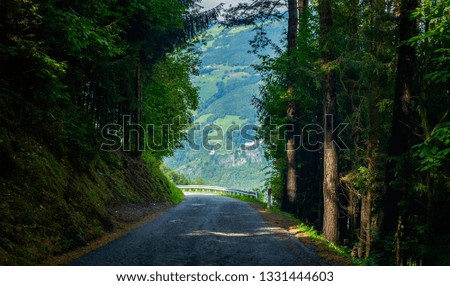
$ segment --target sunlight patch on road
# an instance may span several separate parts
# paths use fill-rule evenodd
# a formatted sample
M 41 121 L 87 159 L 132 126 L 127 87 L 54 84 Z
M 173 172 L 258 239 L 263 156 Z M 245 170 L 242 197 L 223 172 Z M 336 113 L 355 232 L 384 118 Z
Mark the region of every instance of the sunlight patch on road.
M 251 233 L 233 233 L 219 232 L 213 231 L 199 230 L 186 234 L 188 236 L 206 236 L 211 235 L 215 236 L 232 237 L 248 237 L 266 235 L 270 235 L 279 231 L 279 228 L 273 227 L 263 227 L 265 228 L 260 228 L 257 232 Z

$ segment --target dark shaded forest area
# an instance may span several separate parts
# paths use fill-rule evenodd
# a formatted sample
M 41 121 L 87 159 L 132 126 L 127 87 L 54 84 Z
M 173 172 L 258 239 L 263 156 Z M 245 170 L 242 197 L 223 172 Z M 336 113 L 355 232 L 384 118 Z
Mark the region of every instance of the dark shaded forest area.
M 280 207 L 319 229 L 327 240 L 348 246 L 354 255 L 368 264 L 405 265 L 450 264 L 450 228 L 446 220 L 450 214 L 450 122 L 448 114 L 450 103 L 449 85 L 450 69 L 450 2 L 446 0 L 340 0 L 296 1 L 254 0 L 228 9 L 224 23 L 228 26 L 254 25 L 257 33 L 252 44 L 256 53 L 260 47 L 275 44 L 265 37 L 264 28 L 269 22 L 287 19 L 286 47 L 278 48 L 278 57 L 272 58 L 261 55 L 263 63 L 257 67 L 265 80 L 260 94 L 254 100 L 262 127 L 259 134 L 266 144 L 266 155 L 271 161 L 274 168 L 267 187 L 271 187 Z M 274 125 L 281 126 L 278 138 L 274 138 L 271 130 Z
M 190 75 L 196 72 L 197 60 L 188 41 L 210 25 L 211 21 L 217 17 L 218 8 L 202 12 L 197 0 L 150 0 L 146 1 L 122 0 L 93 0 L 71 1 L 49 0 L 1 0 L 0 5 L 0 197 L 0 264 L 40 264 L 47 258 L 80 246 L 115 228 L 115 208 L 130 204 L 144 206 L 157 202 L 179 202 L 183 195 L 163 174 L 159 168 L 162 158 L 170 154 L 182 139 L 183 124 L 188 124 L 198 104 L 198 90 L 190 84 Z M 156 128 L 148 130 L 158 139 L 146 141 L 138 125 L 155 124 Z M 161 126 L 166 123 L 172 123 L 172 136 L 165 136 Z M 113 152 L 101 152 L 100 147 L 105 142 L 105 149 Z

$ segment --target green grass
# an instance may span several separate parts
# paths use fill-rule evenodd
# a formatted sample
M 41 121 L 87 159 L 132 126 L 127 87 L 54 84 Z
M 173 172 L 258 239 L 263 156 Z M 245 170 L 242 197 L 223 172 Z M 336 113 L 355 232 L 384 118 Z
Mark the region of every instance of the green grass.
M 233 35 L 241 32 L 247 30 L 252 29 L 252 26 L 243 26 L 235 28 L 234 28 L 229 31 L 228 32 L 229 35 Z
M 214 124 L 219 126 L 223 128 L 224 134 L 232 125 L 236 125 L 240 126 L 247 122 L 247 120 L 245 119 L 241 119 L 240 116 L 230 115 L 226 115 L 225 117 L 221 118 L 218 119 L 214 121 Z
M 205 75 L 196 78 L 192 80 L 193 84 L 196 86 L 200 87 L 199 96 L 200 96 L 200 100 L 205 101 L 217 93 L 218 90 L 216 85 L 217 79 L 215 76 Z
M 202 47 L 201 46 L 202 51 L 206 51 L 207 49 L 212 47 L 214 43 L 215 40 L 214 39 L 212 40 L 207 41 Z
M 224 194 L 224 196 L 237 199 L 241 201 L 243 201 L 257 204 L 258 205 L 265 209 L 267 209 L 267 204 L 256 198 L 252 196 L 233 195 L 231 194 Z
M 193 78 L 192 81 L 194 85 L 200 88 L 199 94 L 200 100 L 205 101 L 217 93 L 218 90 L 216 84 L 218 82 L 222 82 L 227 83 L 231 79 L 240 79 L 244 80 L 251 77 L 251 74 L 241 70 L 243 70 L 249 67 L 245 66 L 231 66 L 221 64 L 223 65 L 217 65 L 210 73 L 199 76 Z
M 224 29 L 219 25 L 215 25 L 208 30 L 208 34 L 214 37 L 220 34 Z
M 177 204 L 183 201 L 185 197 L 184 193 L 171 182 L 170 183 L 170 190 L 171 194 L 170 195 L 170 199 L 172 203 Z
M 246 78 L 251 77 L 251 74 L 250 74 L 246 72 L 232 72 L 234 73 L 230 73 L 229 77 L 232 78 Z
M 362 262 L 351 256 L 349 249 L 343 246 L 338 245 L 327 240 L 312 227 L 307 225 L 303 222 L 296 218 L 291 214 L 282 211 L 274 207 L 271 207 L 270 210 L 275 213 L 281 215 L 290 219 L 291 221 L 295 222 L 298 228 L 301 232 L 306 233 L 308 237 L 325 245 L 329 249 L 351 260 L 354 265 L 358 265 Z
M 200 124 L 205 124 L 209 118 L 214 114 L 211 113 L 207 113 L 209 114 L 205 114 L 199 117 L 195 120 L 195 123 Z

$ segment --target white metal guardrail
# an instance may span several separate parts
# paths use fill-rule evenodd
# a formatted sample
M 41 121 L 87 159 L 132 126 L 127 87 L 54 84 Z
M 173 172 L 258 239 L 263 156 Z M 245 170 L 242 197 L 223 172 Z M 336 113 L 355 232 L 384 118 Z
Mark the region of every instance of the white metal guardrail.
M 197 185 L 177 185 L 178 188 L 182 190 L 190 191 L 194 191 L 199 192 L 197 191 L 210 192 L 222 192 L 235 195 L 251 196 L 252 197 L 258 198 L 258 193 L 254 191 L 247 191 L 243 190 L 226 188 L 222 187 L 215 186 Z

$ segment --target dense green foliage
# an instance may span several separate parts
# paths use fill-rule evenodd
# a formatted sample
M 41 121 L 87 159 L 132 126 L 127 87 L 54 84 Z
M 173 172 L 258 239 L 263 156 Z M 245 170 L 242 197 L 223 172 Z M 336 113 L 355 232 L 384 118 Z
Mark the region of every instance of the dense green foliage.
M 197 0 L 90 0 L 86 1 L 38 0 L 5 0 L 0 3 L 0 200 L 0 264 L 35 264 L 52 255 L 66 251 L 113 229 L 114 208 L 128 203 L 145 204 L 152 202 L 181 202 L 183 194 L 166 179 L 159 167 L 162 158 L 172 153 L 182 140 L 185 125 L 191 122 L 192 113 L 198 106 L 198 90 L 190 84 L 190 76 L 196 72 L 197 56 L 191 52 L 189 40 L 206 28 L 217 15 L 217 9 L 202 12 Z M 137 125 L 155 127 L 144 134 Z M 160 124 L 172 124 L 172 130 L 164 129 Z
M 286 141 L 284 125 L 292 120 L 286 113 L 287 102 L 294 100 L 298 106 L 294 130 L 303 143 L 297 152 L 297 208 L 295 216 L 322 230 L 324 207 L 322 191 L 323 169 L 323 151 L 315 143 L 322 142 L 323 108 L 322 93 L 326 83 L 325 76 L 330 70 L 336 74 L 334 81 L 337 100 L 335 122 L 348 123 L 347 128 L 340 135 L 345 146 L 341 144 L 338 159 L 339 183 L 337 187 L 339 210 L 339 242 L 353 249 L 353 254 L 369 263 L 394 264 L 448 264 L 450 228 L 444 223 L 449 214 L 450 181 L 448 176 L 450 167 L 450 146 L 449 121 L 450 91 L 448 87 L 449 71 L 449 13 L 450 2 L 446 0 L 423 0 L 417 8 L 414 1 L 370 1 L 332 0 L 332 32 L 323 37 L 319 13 L 318 1 L 304 1 L 299 20 L 297 47 L 289 56 L 285 48 L 274 57 L 262 57 L 263 61 L 258 67 L 264 81 L 260 95 L 253 99 L 262 125 L 259 134 L 266 144 L 265 153 L 274 168 L 267 187 L 272 188 L 276 204 L 280 207 L 286 195 Z M 231 26 L 252 23 L 258 27 L 264 19 L 279 18 L 277 10 L 268 9 L 278 1 L 256 0 L 249 6 L 243 4 L 227 11 L 226 24 Z M 324 65 L 321 53 L 333 52 L 334 60 Z M 280 127 L 277 138 L 270 134 L 274 125 Z M 392 132 L 400 129 L 406 134 L 402 139 Z M 394 222 L 394 229 L 386 228 L 388 222 Z M 290 88 L 295 94 L 286 94 Z
M 189 123 L 191 112 L 197 105 L 197 95 L 195 89 L 190 86 L 189 77 L 196 59 L 177 50 L 173 56 L 165 57 L 169 52 L 173 52 L 177 46 L 184 46 L 187 35 L 200 27 L 188 27 L 185 23 L 193 23 L 195 16 L 190 14 L 189 7 L 199 1 L 122 1 L 116 0 L 104 1 L 16 1 L 2 1 L 1 47 L 2 87 L 2 105 L 13 112 L 20 111 L 9 124 L 23 126 L 49 140 L 56 145 L 61 143 L 75 153 L 89 154 L 88 139 L 106 124 L 116 123 L 120 125 L 137 124 L 141 125 L 167 123 L 167 118 L 181 118 L 174 126 L 174 136 L 178 138 L 182 128 L 178 125 Z M 135 138 L 125 126 L 123 142 L 132 151 L 140 151 L 143 138 Z M 170 154 L 175 144 L 171 142 L 163 142 Z M 130 122 L 124 122 L 123 116 L 130 116 Z M 170 77 L 178 80 L 169 83 Z M 157 149 L 150 140 L 149 146 Z M 203 28 L 208 25 L 204 18 Z M 6 120 L 12 116 L 3 116 Z M 175 89 L 178 93 L 172 94 Z

